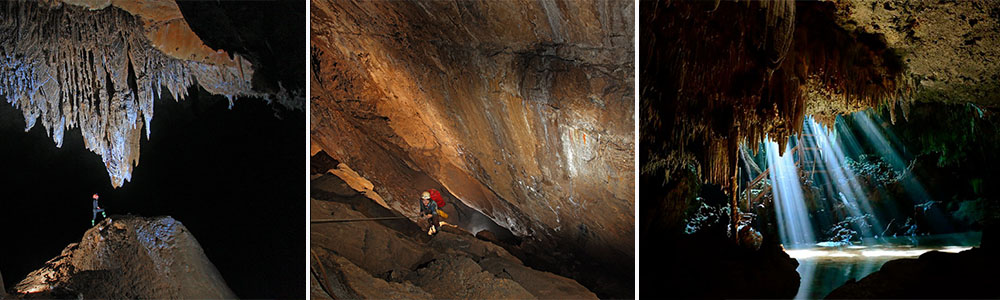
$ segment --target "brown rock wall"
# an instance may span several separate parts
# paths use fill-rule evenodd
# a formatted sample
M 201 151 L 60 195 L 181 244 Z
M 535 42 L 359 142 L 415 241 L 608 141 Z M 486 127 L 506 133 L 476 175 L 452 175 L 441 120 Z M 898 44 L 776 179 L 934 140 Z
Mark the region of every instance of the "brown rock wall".
M 312 11 L 312 140 L 337 160 L 345 163 L 373 182 L 389 206 L 405 214 L 415 214 L 415 203 L 421 189 L 441 187 L 511 231 L 544 248 L 554 245 L 573 249 L 611 266 L 632 266 L 634 130 L 632 16 L 633 4 L 627 1 L 501 2 L 374 2 L 314 1 Z

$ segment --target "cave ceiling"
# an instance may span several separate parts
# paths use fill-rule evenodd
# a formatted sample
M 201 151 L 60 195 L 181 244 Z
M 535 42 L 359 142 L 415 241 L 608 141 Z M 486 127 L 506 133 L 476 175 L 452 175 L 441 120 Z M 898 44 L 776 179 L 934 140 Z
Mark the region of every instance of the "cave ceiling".
M 640 108 L 640 167 L 642 186 L 653 188 L 669 185 L 672 175 L 691 171 L 705 182 L 718 184 L 728 191 L 736 177 L 737 148 L 744 143 L 752 150 L 765 136 L 784 144 L 788 136 L 800 133 L 804 115 L 810 115 L 830 127 L 837 116 L 870 108 L 887 109 L 893 121 L 905 118 L 914 102 L 971 103 L 986 107 L 1000 106 L 997 96 L 1000 52 L 997 48 L 999 4 L 993 1 L 942 1 L 728 2 L 649 1 L 640 4 L 640 10 L 651 11 L 640 19 Z
M 133 167 L 138 163 L 140 138 L 144 132 L 148 140 L 155 99 L 165 95 L 178 100 L 184 99 L 190 86 L 197 85 L 209 93 L 228 97 L 231 106 L 236 98 L 251 96 L 268 100 L 289 95 L 276 95 L 255 91 L 251 83 L 256 66 L 241 55 L 213 49 L 205 45 L 191 29 L 174 1 L 69 1 L 7 2 L 0 4 L 0 68 L 3 75 L 0 79 L 0 92 L 8 104 L 21 111 L 26 131 L 41 125 L 57 147 L 61 147 L 64 136 L 70 129 L 79 129 L 87 148 L 100 156 L 105 165 L 113 186 L 117 187 L 130 180 Z
M 909 101 L 921 101 L 965 104 L 970 103 L 986 107 L 1000 106 L 1000 21 L 1000 3 L 993 1 L 845 1 L 838 4 L 837 24 L 847 30 L 871 33 L 883 40 L 887 46 L 898 53 L 905 68 L 904 75 L 915 86 Z

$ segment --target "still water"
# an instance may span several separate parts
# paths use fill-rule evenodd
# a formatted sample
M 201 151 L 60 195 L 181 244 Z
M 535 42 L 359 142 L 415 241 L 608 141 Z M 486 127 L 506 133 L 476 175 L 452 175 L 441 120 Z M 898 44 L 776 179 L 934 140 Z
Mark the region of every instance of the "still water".
M 839 246 L 828 246 L 821 243 L 814 247 L 785 250 L 791 257 L 797 259 L 799 263 L 797 271 L 802 279 L 796 299 L 821 299 L 851 278 L 858 280 L 878 270 L 887 261 L 904 258 L 915 258 L 924 253 L 931 251 L 937 251 L 957 253 L 979 245 L 981 238 L 981 232 L 883 238 L 866 240 L 853 245 Z

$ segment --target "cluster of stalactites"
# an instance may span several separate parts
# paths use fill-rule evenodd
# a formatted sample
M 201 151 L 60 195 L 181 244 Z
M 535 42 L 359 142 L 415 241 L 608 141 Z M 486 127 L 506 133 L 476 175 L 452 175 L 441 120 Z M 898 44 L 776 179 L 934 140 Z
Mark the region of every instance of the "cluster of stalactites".
M 765 137 L 780 143 L 778 149 L 784 149 L 789 137 L 801 132 L 806 114 L 821 111 L 830 112 L 820 120 L 831 124 L 837 115 L 871 107 L 902 105 L 905 113 L 907 104 L 900 101 L 908 90 L 902 75 L 901 64 L 889 49 L 877 39 L 861 37 L 862 33 L 848 31 L 836 24 L 836 6 L 831 3 L 794 3 L 787 1 L 720 2 L 714 6 L 705 2 L 671 2 L 663 3 L 642 3 L 643 9 L 651 12 L 640 26 L 641 63 L 645 66 L 640 77 L 640 106 L 643 111 L 640 140 L 650 159 L 643 168 L 644 173 L 665 168 L 667 174 L 692 162 L 700 166 L 699 174 L 704 181 L 719 184 L 727 192 L 734 183 L 739 143 L 746 143 L 749 148 L 756 150 Z
M 800 23 L 796 29 L 795 43 L 787 55 L 790 59 L 785 61 L 770 79 L 771 95 L 785 95 L 784 99 L 777 99 L 776 103 L 783 103 L 787 109 L 778 109 L 776 117 L 781 121 L 778 127 L 757 126 L 758 132 L 748 132 L 746 139 L 752 149 L 757 149 L 757 143 L 762 142 L 764 134 L 779 143 L 779 149 L 784 149 L 789 136 L 800 133 L 805 116 L 809 115 L 825 127 L 832 127 L 838 115 L 848 114 L 873 107 L 884 107 L 888 109 L 894 123 L 896 108 L 900 107 L 905 117 L 909 110 L 910 93 L 913 85 L 903 75 L 899 58 L 886 45 L 871 38 L 864 39 L 858 36 L 866 33 L 851 32 L 836 26 L 831 14 L 835 6 L 822 4 L 805 4 L 812 9 L 803 10 L 799 18 L 810 19 Z M 782 89 L 775 93 L 775 87 Z M 817 23 L 816 19 L 826 19 Z
M 655 2 L 640 2 L 640 9 L 646 12 L 641 19 L 640 61 L 643 66 L 640 70 L 640 146 L 646 157 L 642 169 L 643 174 L 663 174 L 664 180 L 670 181 L 670 174 L 688 165 L 697 165 L 701 179 L 725 185 L 732 180 L 738 139 L 743 136 L 756 134 L 762 126 L 759 107 L 776 110 L 787 108 L 761 104 L 778 97 L 760 95 L 775 69 L 784 62 L 793 39 L 796 4 L 791 1 L 764 1 L 722 2 L 675 1 Z
M 721 127 L 712 125 L 716 116 L 695 116 L 699 123 L 703 121 L 711 139 L 705 145 L 705 153 L 699 163 L 704 181 L 717 184 L 728 191 L 735 177 L 738 144 L 746 139 L 754 144 L 766 135 L 776 136 L 780 140 L 801 129 L 801 122 L 785 122 L 797 118 L 796 113 L 805 105 L 799 96 L 799 86 L 791 82 L 773 80 L 784 65 L 789 64 L 787 59 L 795 34 L 796 4 L 792 1 L 769 1 L 757 2 L 749 1 L 735 5 L 744 7 L 743 12 L 754 12 L 735 20 L 748 30 L 723 43 L 728 50 L 725 59 L 686 54 L 700 63 L 683 62 L 698 67 L 685 67 L 682 101 L 708 101 L 709 114 L 717 114 L 719 107 L 733 122 L 724 132 L 720 132 Z M 752 35 L 751 42 L 746 44 L 742 34 Z M 765 94 L 754 94 L 763 89 Z M 700 99 L 698 95 L 710 95 Z M 752 76 L 758 78 L 747 78 L 748 73 Z
M 69 5 L 52 7 L 30 2 L 8 2 L 0 5 L 0 75 L 0 94 L 13 106 L 23 113 L 27 131 L 40 122 L 57 146 L 61 147 L 64 134 L 68 129 L 80 128 L 87 148 L 101 156 L 110 176 L 112 185 L 118 187 L 130 178 L 133 166 L 138 163 L 140 138 L 144 126 L 148 139 L 150 122 L 153 116 L 153 103 L 164 86 L 175 100 L 183 99 L 189 86 L 198 81 L 207 91 L 228 96 L 231 103 L 234 96 L 256 95 L 251 90 L 252 67 L 246 62 L 237 67 L 218 66 L 172 58 L 153 48 L 143 33 L 141 21 L 125 11 L 112 7 L 99 10 L 89 10 Z

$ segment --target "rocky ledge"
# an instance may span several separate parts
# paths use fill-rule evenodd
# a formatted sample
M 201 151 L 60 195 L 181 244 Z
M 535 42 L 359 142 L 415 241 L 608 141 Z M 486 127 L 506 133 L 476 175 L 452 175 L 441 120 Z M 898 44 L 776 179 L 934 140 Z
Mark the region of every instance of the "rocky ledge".
M 477 238 L 467 231 L 447 225 L 432 238 L 409 221 L 359 221 L 312 224 L 311 297 L 315 299 L 346 299 L 365 298 L 378 299 L 505 298 L 528 299 L 597 299 L 596 295 L 572 279 L 526 267 L 522 261 L 500 246 Z M 361 219 L 372 217 L 358 211 L 368 212 L 374 208 L 334 201 L 320 200 L 313 198 L 311 202 L 311 219 Z
M 116 215 L 103 221 L 87 231 L 80 242 L 68 245 L 60 255 L 50 260 L 41 268 L 28 274 L 26 278 L 14 286 L 9 297 L 30 299 L 93 298 L 157 298 L 161 299 L 172 298 L 236 298 L 212 263 L 208 260 L 198 242 L 182 223 L 168 216 L 152 218 Z

